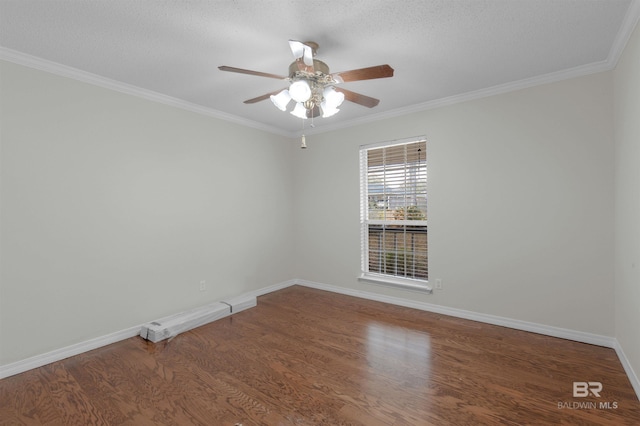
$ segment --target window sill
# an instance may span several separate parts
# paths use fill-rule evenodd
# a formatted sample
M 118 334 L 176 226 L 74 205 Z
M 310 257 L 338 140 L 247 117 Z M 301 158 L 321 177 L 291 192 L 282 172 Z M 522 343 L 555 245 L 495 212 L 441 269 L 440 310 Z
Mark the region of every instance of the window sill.
M 393 277 L 374 274 L 370 274 L 362 273 L 357 280 L 370 282 L 375 284 L 404 289 L 423 293 L 432 294 L 433 292 L 432 288 L 427 285 L 428 282 Z

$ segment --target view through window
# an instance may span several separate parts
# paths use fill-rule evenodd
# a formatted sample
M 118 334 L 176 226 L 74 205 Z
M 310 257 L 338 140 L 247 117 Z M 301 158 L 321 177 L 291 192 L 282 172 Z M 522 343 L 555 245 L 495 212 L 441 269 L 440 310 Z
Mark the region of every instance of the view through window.
M 426 141 L 422 139 L 406 141 L 398 141 L 382 144 L 363 146 L 360 151 L 361 183 L 362 268 L 364 276 L 390 277 L 396 279 L 406 280 L 413 285 L 425 285 L 428 278 L 427 215 L 427 176 Z

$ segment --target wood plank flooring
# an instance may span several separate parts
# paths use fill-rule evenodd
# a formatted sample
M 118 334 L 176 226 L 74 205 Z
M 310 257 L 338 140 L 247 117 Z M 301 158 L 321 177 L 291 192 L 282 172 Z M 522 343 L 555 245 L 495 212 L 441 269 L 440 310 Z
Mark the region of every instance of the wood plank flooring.
M 175 337 L 172 341 L 153 344 L 136 337 L 0 381 L 0 425 L 377 425 L 640 425 L 640 404 L 613 350 L 301 287 L 295 286 L 260 297 L 256 307 Z M 573 381 L 602 382 L 600 397 L 573 398 Z

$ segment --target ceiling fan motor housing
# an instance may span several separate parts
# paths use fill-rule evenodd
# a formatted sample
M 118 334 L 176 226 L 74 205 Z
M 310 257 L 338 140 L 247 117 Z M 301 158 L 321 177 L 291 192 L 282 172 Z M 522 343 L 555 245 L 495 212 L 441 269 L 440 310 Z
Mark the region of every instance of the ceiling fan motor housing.
M 294 78 L 298 75 L 303 73 L 310 76 L 315 75 L 329 75 L 329 68 L 327 64 L 317 59 L 313 59 L 313 68 L 316 72 L 301 71 L 299 67 L 299 63 L 296 61 L 292 62 L 289 67 L 289 77 Z

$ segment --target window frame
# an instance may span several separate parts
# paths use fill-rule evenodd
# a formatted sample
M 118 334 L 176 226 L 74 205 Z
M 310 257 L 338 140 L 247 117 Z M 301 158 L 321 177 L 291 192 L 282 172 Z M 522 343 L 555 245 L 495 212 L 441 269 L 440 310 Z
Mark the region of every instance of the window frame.
M 427 233 L 427 220 L 393 220 L 395 221 L 369 219 L 369 186 L 368 182 L 369 170 L 368 152 L 375 149 L 388 148 L 401 145 L 424 142 L 426 147 L 426 137 L 419 136 L 410 138 L 360 145 L 359 150 L 360 184 L 360 219 L 361 241 L 361 270 L 359 280 L 381 285 L 401 288 L 421 292 L 432 293 L 432 289 L 429 285 L 428 276 L 426 280 L 399 276 L 377 272 L 369 272 L 369 241 L 370 225 L 389 225 L 391 221 L 395 225 L 424 227 Z M 425 151 L 425 167 L 428 158 Z M 427 271 L 428 269 L 428 253 L 427 255 Z

